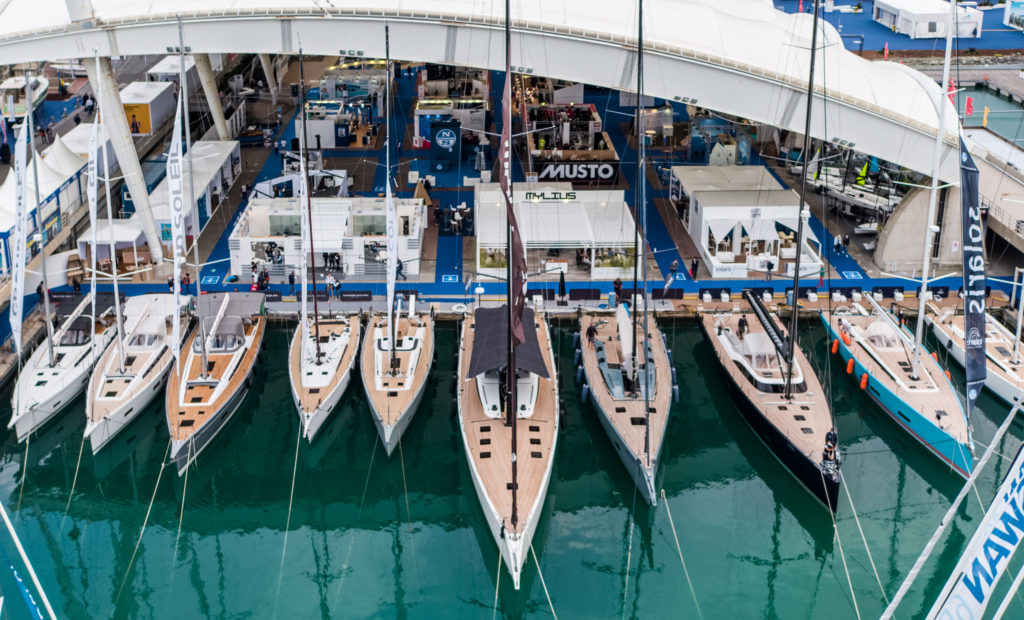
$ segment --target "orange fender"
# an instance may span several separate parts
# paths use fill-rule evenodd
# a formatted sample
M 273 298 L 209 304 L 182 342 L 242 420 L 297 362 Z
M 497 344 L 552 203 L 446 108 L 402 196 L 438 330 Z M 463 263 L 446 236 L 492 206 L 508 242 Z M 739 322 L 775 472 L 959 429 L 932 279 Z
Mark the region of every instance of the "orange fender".
M 839 339 L 837 338 L 838 339 L 834 339 L 831 348 L 831 352 L 832 354 L 836 354 L 838 350 L 839 343 Z
M 931 354 L 931 355 L 935 361 L 938 361 L 937 353 L 933 351 Z
M 850 346 L 852 341 L 851 340 L 850 335 L 844 332 L 841 336 L 843 341 L 846 346 Z
M 951 375 L 949 370 L 946 370 L 945 373 L 947 380 L 950 380 L 951 382 Z
M 846 368 L 847 375 L 848 374 L 852 374 L 852 373 L 854 369 L 855 361 L 852 357 L 848 362 Z
M 864 373 L 861 378 L 860 383 L 861 390 L 862 389 L 866 389 L 866 388 L 868 384 L 868 374 Z

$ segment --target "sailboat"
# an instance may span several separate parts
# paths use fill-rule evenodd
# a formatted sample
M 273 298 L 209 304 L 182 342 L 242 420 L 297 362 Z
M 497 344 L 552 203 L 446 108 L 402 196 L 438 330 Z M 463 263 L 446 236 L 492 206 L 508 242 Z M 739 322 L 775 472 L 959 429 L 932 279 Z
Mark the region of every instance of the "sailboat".
M 172 341 L 172 322 L 182 309 L 176 302 L 173 293 L 141 295 L 129 298 L 124 307 L 124 334 L 108 347 L 94 370 L 87 394 L 85 436 L 89 439 L 94 455 L 149 405 L 165 387 L 174 363 L 174 350 L 181 343 Z M 188 305 L 188 297 L 184 297 L 181 302 Z
M 172 316 L 172 331 L 170 342 L 175 360 L 166 391 L 166 414 L 171 443 L 170 457 L 180 476 L 227 423 L 248 393 L 266 328 L 264 297 L 261 293 L 221 293 L 201 294 L 201 277 L 196 277 L 195 313 L 199 321 L 179 350 L 180 324 L 176 312 Z M 167 164 L 167 174 L 171 205 L 181 209 L 187 204 L 193 224 L 199 221 L 196 202 L 187 196 L 193 196 L 191 171 L 188 178 L 188 192 L 184 191 L 181 138 L 183 128 L 187 145 L 191 143 L 187 104 L 188 91 L 183 52 L 182 27 L 180 17 L 178 21 L 179 39 L 180 92 Z M 180 272 L 186 257 L 185 212 L 172 213 L 172 242 L 174 273 L 174 307 L 180 307 Z M 200 266 L 197 236 L 192 245 L 196 269 Z M 187 152 L 189 171 L 195 168 L 191 165 L 192 147 Z
M 796 309 L 791 313 L 788 336 L 760 299 L 748 289 L 742 292 L 748 311 L 738 314 L 703 314 L 700 323 L 705 335 L 711 343 L 722 371 L 743 417 L 763 442 L 803 486 L 832 511 L 836 510 L 840 482 L 838 446 L 830 404 L 819 380 L 797 341 L 799 313 Z M 819 1 L 814 2 L 808 84 L 802 154 L 809 155 L 816 52 L 818 39 Z M 807 175 L 802 175 L 793 282 L 793 291 L 799 290 L 800 268 L 806 220 L 805 199 L 808 186 Z
M 360 325 L 358 315 L 354 314 L 347 317 L 320 317 L 316 295 L 312 295 L 314 310 L 312 319 L 308 318 L 307 257 L 311 260 L 314 291 L 316 287 L 315 258 L 312 236 L 313 226 L 313 212 L 308 187 L 306 148 L 306 113 L 304 100 L 305 92 L 302 56 L 300 51 L 300 111 L 303 127 L 299 133 L 301 178 L 299 191 L 300 203 L 305 202 L 306 217 L 300 217 L 303 250 L 300 261 L 301 283 L 301 314 L 299 324 L 292 338 L 289 354 L 289 375 L 292 394 L 301 422 L 303 435 L 308 441 L 312 441 L 348 386 L 358 347 Z
M 987 372 L 984 385 L 996 395 L 1010 405 L 1024 398 L 1024 355 L 1020 350 L 1020 336 L 1011 332 L 992 316 L 986 312 L 985 317 L 985 351 Z M 943 309 L 933 308 L 926 316 L 925 321 L 940 344 L 944 346 L 954 360 L 963 367 L 966 367 L 967 337 L 964 314 L 956 314 L 955 309 Z
M 847 372 L 858 379 L 862 388 L 895 421 L 931 452 L 962 476 L 969 477 L 974 465 L 974 444 L 968 415 L 951 382 L 935 356 L 929 354 L 923 343 L 927 280 L 930 265 L 934 224 L 938 196 L 939 170 L 948 97 L 940 90 L 937 106 L 936 138 L 934 144 L 930 195 L 924 231 L 922 281 L 916 329 L 913 333 L 898 323 L 892 313 L 882 309 L 870 294 L 863 297 L 872 305 L 872 311 L 857 303 L 831 311 L 821 311 L 819 315 L 826 328 L 833 347 L 847 364 Z M 947 37 L 944 59 L 942 85 L 949 83 L 951 48 L 951 37 Z M 968 246 L 978 246 L 977 253 L 981 252 L 980 243 L 965 243 L 964 258 L 966 268 L 974 251 Z M 974 164 L 961 141 L 961 173 L 963 177 L 967 161 Z M 969 386 L 968 405 L 973 405 L 979 386 Z M 980 296 L 984 297 L 983 257 L 982 272 L 976 283 L 981 287 Z M 970 286 L 968 299 L 976 298 L 977 286 Z M 984 345 L 979 332 L 980 349 L 983 361 Z M 965 201 L 970 197 L 970 191 L 961 193 Z M 984 364 L 982 360 L 980 367 L 983 382 Z M 975 180 L 974 200 L 978 199 Z M 964 233 L 966 240 L 969 232 L 966 226 Z M 970 211 L 966 202 L 964 211 Z
M 395 288 L 398 253 L 397 230 L 397 217 L 392 196 L 390 154 L 391 150 L 390 133 L 391 93 L 388 29 L 385 25 L 388 77 L 386 92 L 386 207 L 387 251 L 387 309 L 385 313 L 372 315 L 367 325 L 361 358 L 361 375 L 377 430 L 389 456 L 397 445 L 420 403 L 432 365 L 434 344 L 432 316 L 428 313 L 416 313 L 415 296 L 410 294 L 408 313 L 403 317 L 400 307 L 395 308 Z
M 57 314 L 64 319 L 54 334 L 44 247 L 41 268 L 43 297 L 40 301 L 45 309 L 47 334 L 45 346 L 37 348 L 22 368 L 16 384 L 12 401 L 12 416 L 7 428 L 15 428 L 18 440 L 22 441 L 69 405 L 85 388 L 98 355 L 113 339 L 117 317 L 114 307 L 114 294 L 98 295 L 94 286 L 89 297 L 75 296 L 64 301 L 57 309 Z M 17 273 L 12 285 L 17 289 L 16 311 L 12 311 L 12 326 L 16 320 L 19 324 L 13 335 L 20 343 L 20 319 L 24 277 L 24 267 L 20 250 L 14 257 Z M 33 114 L 27 114 L 28 121 L 18 140 L 25 141 L 33 156 L 33 172 L 37 175 L 39 158 L 35 156 Z M 16 219 L 25 227 L 24 198 L 24 160 L 19 166 L 18 211 Z M 24 229 L 15 235 L 15 242 L 19 247 L 24 244 Z M 36 210 L 40 206 L 39 184 L 36 178 L 35 189 Z M 15 149 L 26 149 L 26 144 L 22 141 Z M 28 93 L 31 86 L 25 86 Z
M 636 223 L 634 241 L 633 287 L 637 297 L 631 312 L 620 299 L 613 318 L 609 314 L 587 313 L 580 317 L 580 333 L 588 336 L 582 344 L 582 365 L 591 398 L 603 427 L 621 460 L 647 502 L 656 506 L 656 481 L 662 445 L 670 411 L 672 394 L 671 366 L 662 335 L 655 321 L 648 321 L 645 241 L 640 232 L 646 217 L 646 207 L 643 114 L 643 2 L 639 1 L 637 104 L 635 122 L 638 152 L 636 194 Z M 644 280 L 639 280 L 638 267 L 644 263 Z
M 114 311 L 123 320 L 116 322 L 115 339 L 102 355 L 93 372 L 86 398 L 86 425 L 84 436 L 89 439 L 94 454 L 142 412 L 157 396 L 164 387 L 174 361 L 174 351 L 181 341 L 172 342 L 172 322 L 176 320 L 183 301 L 170 294 L 150 294 L 130 298 L 122 310 L 119 297 L 113 229 L 110 225 L 109 253 L 112 263 L 111 278 L 114 290 Z M 97 145 L 99 124 L 98 114 L 90 134 L 87 194 L 92 235 L 91 270 L 91 288 L 96 289 L 96 263 L 99 244 L 97 236 L 97 190 L 99 149 Z M 110 196 L 109 145 L 105 143 L 103 153 L 106 196 Z M 114 222 L 111 201 L 106 200 L 108 226 Z
M 505 1 L 506 76 L 502 103 L 503 119 L 499 150 L 499 178 L 506 205 L 508 303 L 498 308 L 478 308 L 463 321 L 459 357 L 457 406 L 460 430 L 476 493 L 488 525 L 517 590 L 545 500 L 553 466 L 559 420 L 558 388 L 549 332 L 546 323 L 525 305 L 526 271 L 525 256 L 511 200 L 511 126 L 510 5 Z M 520 428 L 525 429 L 525 450 L 519 453 Z

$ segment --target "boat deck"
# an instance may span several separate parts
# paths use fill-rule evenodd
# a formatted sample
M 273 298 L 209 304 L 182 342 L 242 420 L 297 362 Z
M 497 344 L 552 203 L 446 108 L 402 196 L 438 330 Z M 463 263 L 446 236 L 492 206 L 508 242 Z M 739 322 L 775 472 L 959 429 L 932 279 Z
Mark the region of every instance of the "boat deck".
M 1014 345 L 1012 336 L 1008 337 L 1002 331 L 992 324 L 993 318 L 986 318 L 986 371 L 1000 376 L 1007 382 L 1018 389 L 1024 391 L 1024 349 L 1020 353 L 1018 363 L 1013 362 L 1013 353 Z M 958 345 L 961 350 L 967 350 L 964 335 L 964 316 L 951 313 L 945 314 L 935 323 L 947 341 L 951 339 Z M 929 307 L 934 316 L 935 308 Z
M 179 441 L 186 440 L 198 431 L 215 413 L 221 409 L 242 386 L 259 353 L 266 324 L 266 318 L 261 315 L 253 317 L 252 323 L 244 325 L 244 335 L 247 343 L 251 343 L 243 351 L 241 360 L 231 376 L 225 376 L 235 354 L 208 354 L 209 370 L 209 380 L 201 384 L 192 382 L 200 377 L 201 355 L 193 352 L 193 343 L 200 330 L 195 327 L 182 349 L 180 364 L 170 374 L 167 390 L 167 412 L 172 439 Z M 179 368 L 187 362 L 189 385 L 185 388 L 183 402 L 178 402 L 180 381 Z M 216 387 L 226 380 L 228 382 L 216 397 Z
M 597 358 L 596 348 L 589 345 L 584 335 L 582 356 L 592 395 L 632 452 L 648 467 L 657 457 L 671 407 L 672 387 L 670 364 L 661 334 L 654 318 L 648 318 L 648 336 L 655 369 L 655 389 L 650 399 L 650 439 L 649 452 L 645 455 L 646 416 L 644 398 L 640 395 L 623 399 L 614 398 L 603 377 Z M 624 358 L 618 333 L 618 326 L 614 313 L 601 314 L 586 314 L 581 317 L 580 333 L 585 335 L 590 325 L 594 324 L 597 329 L 597 339 L 603 343 L 608 365 L 620 365 Z M 636 345 L 642 356 L 641 341 Z
M 784 434 L 788 441 L 806 457 L 815 463 L 819 462 L 825 445 L 826 434 L 834 427 L 827 397 L 813 368 L 798 344 L 794 351 L 796 370 L 800 371 L 806 391 L 794 393 L 791 400 L 786 400 L 781 392 L 762 391 L 751 381 L 730 356 L 726 346 L 716 334 L 719 326 L 728 333 L 737 334 L 740 314 L 730 313 L 726 314 L 705 314 L 701 317 L 706 333 L 710 335 L 714 350 L 723 368 L 740 388 L 744 395 L 774 427 Z M 758 369 L 764 379 L 771 381 L 784 381 L 787 366 L 776 364 L 773 368 Z M 764 333 L 764 328 L 754 314 L 746 314 L 748 329 L 747 333 Z
M 423 343 L 419 343 L 419 354 L 416 360 L 415 368 L 410 368 L 413 356 L 413 351 L 398 351 L 393 353 L 398 365 L 393 372 L 385 375 L 381 381 L 383 389 L 375 389 L 375 355 L 383 356 L 382 365 L 386 364 L 391 355 L 388 351 L 377 351 L 375 331 L 378 327 L 386 330 L 386 322 L 383 315 L 373 315 L 366 328 L 366 337 L 361 356 L 362 372 L 364 373 L 367 396 L 384 424 L 392 427 L 411 405 L 426 380 L 433 350 L 433 329 L 429 315 L 417 315 L 414 321 L 405 316 L 398 323 L 397 340 L 403 343 L 405 338 L 412 338 L 420 326 L 424 327 Z
M 511 522 L 512 501 L 511 486 L 511 427 L 506 427 L 503 418 L 492 418 L 486 415 L 478 395 L 476 377 L 459 381 L 460 412 L 465 442 L 481 485 L 507 531 L 519 534 L 524 531 L 529 513 L 533 507 L 545 499 L 541 494 L 551 467 L 557 427 L 558 406 L 556 388 L 556 371 L 550 350 L 550 337 L 546 323 L 539 319 L 536 323 L 538 343 L 548 369 L 549 379 L 539 379 L 538 397 L 532 417 L 519 419 L 517 423 L 517 437 L 518 519 L 515 528 Z M 469 367 L 474 335 L 472 314 L 463 322 L 459 377 L 465 377 Z
M 139 351 L 125 351 L 125 367 L 119 370 L 118 345 L 113 341 L 102 356 L 93 375 L 89 397 L 92 401 L 90 416 L 90 422 L 100 422 L 124 404 L 126 398 L 148 387 L 150 379 L 162 375 L 161 371 L 174 361 L 171 349 L 165 345 L 153 350 Z M 144 375 L 138 380 L 139 375 Z
M 895 347 L 880 347 L 871 342 L 870 338 L 876 338 L 869 329 L 875 322 L 887 320 L 875 315 L 841 314 L 822 312 L 837 334 L 843 332 L 840 319 L 845 319 L 851 325 L 852 337 L 850 348 L 853 355 L 871 377 L 883 383 L 898 397 L 960 443 L 967 444 L 969 440 L 968 429 L 955 391 L 936 360 L 931 355 L 922 354 L 920 358 L 918 378 L 911 377 L 913 349 L 891 331 L 896 343 Z
M 302 346 L 300 337 L 293 338 L 289 355 L 289 371 L 292 376 L 292 384 L 298 395 L 302 411 L 313 412 L 328 394 L 333 393 L 343 378 L 345 370 L 351 367 L 359 345 L 359 336 L 360 324 L 358 315 L 353 314 L 346 318 L 320 318 L 319 323 L 320 342 L 327 342 L 330 338 L 339 336 L 351 326 L 351 335 L 344 351 L 335 368 L 327 368 L 328 362 L 324 362 L 322 372 L 330 373 L 329 380 L 324 384 L 318 381 L 316 385 L 303 386 L 301 380 L 296 379 L 301 374 Z M 312 329 L 310 329 L 310 338 L 314 338 Z

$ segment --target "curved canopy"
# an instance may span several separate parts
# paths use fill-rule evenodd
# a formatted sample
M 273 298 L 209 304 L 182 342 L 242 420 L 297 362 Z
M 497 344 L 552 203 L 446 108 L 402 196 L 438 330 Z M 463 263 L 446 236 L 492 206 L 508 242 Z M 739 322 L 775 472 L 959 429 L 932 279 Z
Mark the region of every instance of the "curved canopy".
M 0 55 L 7 63 L 82 56 L 96 49 L 102 55 L 164 54 L 178 42 L 176 16 L 183 19 L 185 44 L 195 53 L 297 53 L 300 41 L 306 54 L 384 57 L 384 24 L 390 25 L 392 58 L 504 69 L 503 6 L 499 0 L 331 0 L 170 0 L 158 3 L 141 3 L 130 0 L 8 0 L 0 9 Z M 648 0 L 645 4 L 645 94 L 703 107 L 802 133 L 812 16 L 784 13 L 762 0 Z M 941 92 L 932 79 L 896 63 L 867 61 L 844 49 L 840 35 L 831 25 L 821 22 L 812 135 L 929 174 Z M 513 1 L 512 70 L 629 91 L 635 87 L 636 5 L 610 0 L 554 0 L 539 2 Z M 942 123 L 945 145 L 939 177 L 958 183 L 957 118 L 951 108 Z
M 59 135 L 55 135 L 53 143 L 43 152 L 43 160 L 53 169 L 66 177 L 70 177 L 79 172 L 82 168 L 86 166 L 87 161 L 69 149 Z

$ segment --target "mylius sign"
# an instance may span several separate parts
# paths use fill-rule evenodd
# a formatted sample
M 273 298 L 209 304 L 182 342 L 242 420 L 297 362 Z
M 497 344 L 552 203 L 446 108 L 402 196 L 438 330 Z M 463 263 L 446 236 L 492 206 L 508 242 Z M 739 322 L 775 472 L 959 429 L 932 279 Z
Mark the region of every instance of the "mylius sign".
M 618 171 L 618 162 L 550 162 L 541 164 L 538 177 L 538 181 L 574 181 L 604 183 L 611 183 L 615 181 Z

